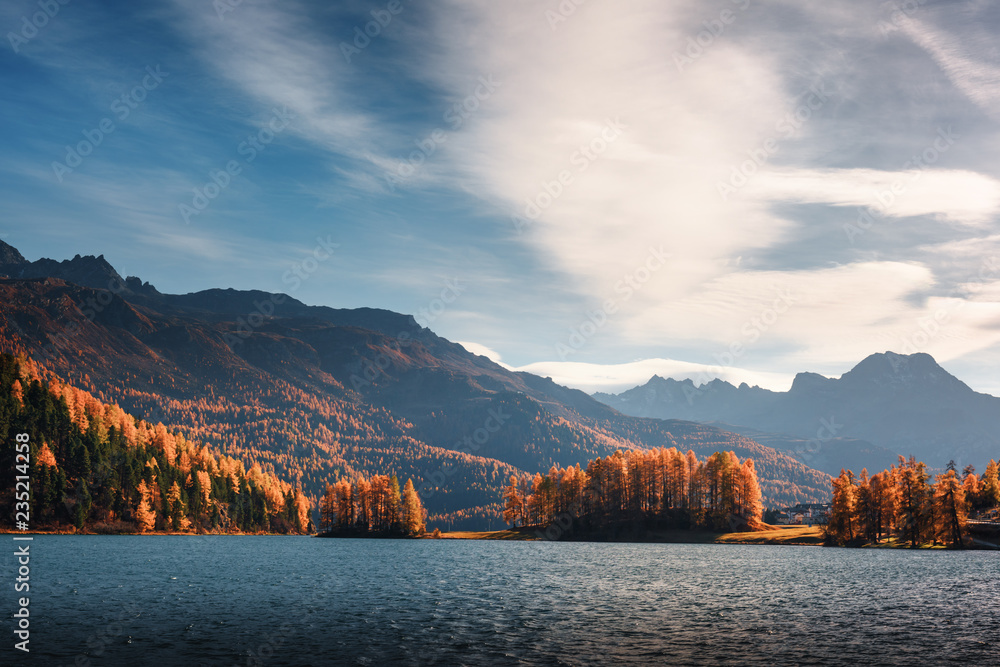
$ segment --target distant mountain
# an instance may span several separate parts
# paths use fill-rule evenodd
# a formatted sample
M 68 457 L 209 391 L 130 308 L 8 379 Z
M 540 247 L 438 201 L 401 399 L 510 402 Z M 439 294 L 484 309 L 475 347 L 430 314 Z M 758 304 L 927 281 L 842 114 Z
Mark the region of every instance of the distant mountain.
M 887 352 L 871 355 L 836 380 L 812 373 L 798 373 L 789 392 L 775 392 L 742 384 L 738 387 L 718 379 L 698 387 L 689 380 L 678 381 L 654 376 L 648 383 L 617 395 L 595 394 L 595 398 L 631 416 L 682 419 L 719 425 L 791 454 L 811 465 L 834 475 L 840 466 L 855 469 L 881 470 L 898 454 L 913 455 L 932 466 L 943 468 L 949 460 L 981 467 L 1000 452 L 1000 398 L 978 393 L 940 367 L 929 354 L 902 355 Z
M 226 454 L 257 462 L 316 494 L 338 475 L 398 473 L 401 478 L 413 477 L 429 511 L 458 520 L 496 515 L 502 487 L 511 474 L 545 472 L 553 465 L 574 465 L 622 449 L 673 446 L 705 456 L 724 449 L 757 459 L 761 486 L 769 504 L 828 500 L 829 477 L 744 436 L 687 422 L 633 419 L 582 393 L 528 373 L 514 373 L 419 326 L 411 316 L 378 309 L 338 309 L 306 305 L 284 294 L 216 289 L 185 295 L 167 295 L 134 277 L 124 279 L 101 257 L 77 257 L 67 261 L 8 262 L 0 277 L 0 350 L 28 355 L 80 387 L 139 416 L 179 426 L 187 437 L 210 443 Z
M 122 290 L 129 291 L 124 280 L 109 263 L 104 259 L 103 255 L 97 257 L 76 255 L 73 259 L 60 262 L 43 258 L 33 262 L 28 262 L 17 249 L 0 240 L 0 275 L 21 279 L 40 278 L 58 278 L 81 286 L 101 289 Z
M 13 267 L 28 264 L 27 260 L 21 255 L 17 249 L 0 240 L 0 267 L 8 266 Z
M 868 441 L 851 438 L 835 437 L 831 438 L 819 437 L 807 438 L 784 434 L 763 432 L 753 428 L 729 424 L 713 423 L 716 427 L 746 436 L 761 444 L 793 457 L 813 468 L 836 477 L 842 469 L 849 469 L 859 473 L 864 467 L 871 471 L 884 470 L 898 463 L 898 454 L 888 449 L 874 445 Z

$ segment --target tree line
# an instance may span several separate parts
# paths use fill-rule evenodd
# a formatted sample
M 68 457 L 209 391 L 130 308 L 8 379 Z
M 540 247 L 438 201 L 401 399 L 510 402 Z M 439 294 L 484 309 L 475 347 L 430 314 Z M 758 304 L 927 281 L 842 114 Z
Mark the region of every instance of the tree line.
M 623 524 L 723 531 L 754 530 L 761 526 L 763 508 L 754 460 L 746 459 L 741 462 L 733 452 L 717 452 L 703 461 L 692 451 L 684 453 L 672 447 L 647 450 L 616 451 L 608 457 L 592 459 L 583 470 L 579 465 L 565 468 L 553 466 L 546 475 L 511 477 L 503 495 L 504 521 L 513 526 L 557 527 L 553 534 L 562 534 L 570 525 L 585 532 L 602 532 Z
M 369 477 L 361 476 L 352 481 L 341 479 L 332 485 L 328 483 L 320 503 L 320 529 L 324 535 L 334 536 L 361 535 L 418 536 L 425 532 L 426 512 L 411 479 L 407 481 L 401 493 L 397 476 L 376 475 Z
M 176 398 L 168 400 L 154 390 L 144 389 L 138 378 L 130 377 L 118 384 L 109 392 L 142 413 L 154 414 L 192 440 L 208 441 L 249 465 L 259 463 L 285 480 L 294 480 L 317 506 L 330 479 L 366 477 L 392 469 L 400 479 L 423 480 L 420 496 L 432 513 L 452 507 L 477 507 L 494 503 L 508 476 L 519 469 L 501 461 L 430 445 L 416 433 L 414 427 L 381 408 L 338 398 L 335 389 L 327 388 L 323 399 L 283 381 L 266 382 L 266 377 L 257 384 L 237 382 L 231 378 L 213 379 L 212 395 L 192 399 Z M 477 514 L 471 523 L 484 524 L 488 517 Z
M 37 529 L 85 529 L 100 532 L 148 532 L 152 531 L 305 533 L 311 531 L 310 504 L 301 491 L 255 464 L 248 471 L 240 460 L 214 453 L 209 447 L 189 440 L 160 423 L 152 424 L 132 417 L 116 405 L 103 403 L 84 391 L 68 385 L 28 359 L 4 354 L 0 356 L 0 449 L 3 473 L 8 480 L 15 477 L 15 434 L 27 433 L 30 440 L 30 527 Z M 9 524 L 13 516 L 13 493 L 0 498 L 0 521 Z
M 908 544 L 912 547 L 930 544 L 960 547 L 968 543 L 966 524 L 969 517 L 987 513 L 1000 507 L 1000 480 L 997 462 L 991 459 L 982 476 L 977 476 L 972 466 L 966 467 L 960 475 L 951 461 L 945 472 L 932 479 L 925 463 L 899 456 L 899 463 L 870 477 L 865 469 L 858 478 L 851 470 L 844 470 L 832 481 L 833 501 L 826 531 L 827 544 L 856 546 L 886 542 Z
M 407 410 L 405 416 L 389 406 L 405 393 L 397 372 L 412 365 L 406 355 L 385 346 L 387 337 L 358 330 L 343 340 L 356 359 L 377 352 L 399 365 L 385 368 L 376 381 L 356 393 L 345 375 L 292 372 L 292 365 L 281 370 L 252 372 L 207 348 L 202 351 L 212 363 L 167 365 L 152 370 L 128 357 L 105 356 L 109 363 L 97 368 L 89 360 L 109 352 L 88 347 L 101 338 L 77 337 L 78 348 L 60 347 L 49 362 L 68 380 L 107 402 L 116 401 L 128 412 L 170 425 L 189 439 L 207 443 L 251 467 L 254 463 L 301 488 L 316 505 L 329 480 L 394 471 L 402 481 L 412 476 L 431 515 L 429 522 L 451 521 L 457 527 L 484 530 L 491 519 L 496 526 L 503 510 L 498 500 L 510 475 L 547 470 L 553 465 L 581 464 L 619 449 L 675 446 L 703 457 L 719 450 L 754 459 L 763 494 L 772 505 L 818 501 L 827 494 L 830 478 L 745 438 L 698 425 L 614 417 L 565 419 L 551 414 L 534 399 L 513 391 L 497 391 L 489 405 L 511 416 L 487 442 L 473 449 L 459 443 L 482 427 L 486 416 L 482 401 L 454 400 L 435 410 Z M 0 324 L 0 349 L 26 351 L 20 335 Z M 241 349 L 259 354 L 267 340 L 250 337 Z
M 703 457 L 719 451 L 732 452 L 742 459 L 753 459 L 762 495 L 770 505 L 787 506 L 799 503 L 823 503 L 829 496 L 829 475 L 813 469 L 791 457 L 739 434 L 721 432 L 707 425 L 690 422 L 666 421 L 655 419 L 631 419 L 623 417 L 613 417 L 603 421 L 613 425 L 614 432 L 619 433 L 640 448 L 647 446 L 676 447 L 685 451 L 691 449 Z

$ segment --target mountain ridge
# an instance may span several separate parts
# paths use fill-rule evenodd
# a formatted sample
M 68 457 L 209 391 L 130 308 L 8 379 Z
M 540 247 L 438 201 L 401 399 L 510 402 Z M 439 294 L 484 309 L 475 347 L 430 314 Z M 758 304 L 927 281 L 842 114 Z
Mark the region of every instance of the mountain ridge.
M 119 275 L 105 261 L 92 257 L 30 265 L 49 268 L 60 276 L 0 278 L 0 349 L 38 358 L 68 380 L 141 416 L 177 425 L 186 436 L 207 442 L 232 455 L 241 455 L 301 483 L 314 495 L 328 479 L 395 470 L 422 483 L 421 495 L 430 511 L 454 515 L 472 507 L 499 506 L 500 490 L 510 474 L 542 472 L 554 465 L 573 465 L 623 449 L 668 445 L 693 450 L 702 457 L 720 450 L 737 449 L 761 458 L 761 483 L 772 504 L 824 500 L 829 494 L 828 477 L 743 436 L 696 424 L 631 419 L 581 392 L 529 374 L 512 372 L 420 326 L 411 316 L 373 308 L 350 310 L 308 306 L 285 295 L 233 290 L 207 290 L 186 295 L 163 294 L 130 277 L 110 290 L 100 283 Z M 501 425 L 488 420 L 495 414 L 507 415 Z M 81 286 L 70 279 L 88 280 L 93 286 Z
M 655 376 L 645 384 L 618 394 L 596 393 L 593 397 L 631 416 L 686 419 L 732 428 L 740 432 L 755 431 L 763 435 L 804 440 L 814 449 L 830 449 L 844 439 L 884 460 L 886 452 L 915 456 L 940 469 L 952 458 L 962 464 L 983 465 L 1000 444 L 1000 398 L 977 392 L 943 368 L 927 353 L 904 355 L 889 351 L 871 354 L 837 379 L 809 372 L 797 373 L 788 392 L 777 392 L 741 384 L 739 388 L 720 380 L 696 386 L 689 380 L 678 381 Z M 876 467 L 860 457 L 850 462 L 852 468 Z

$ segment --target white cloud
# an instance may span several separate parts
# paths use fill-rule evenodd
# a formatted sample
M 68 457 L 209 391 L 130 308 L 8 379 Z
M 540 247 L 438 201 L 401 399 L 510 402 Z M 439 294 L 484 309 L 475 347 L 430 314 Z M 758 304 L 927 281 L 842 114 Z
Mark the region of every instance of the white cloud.
M 646 359 L 640 361 L 618 364 L 596 364 L 576 362 L 539 362 L 520 367 L 513 370 L 529 372 L 544 377 L 549 377 L 557 383 L 591 393 L 598 392 L 617 393 L 645 383 L 654 375 L 679 379 L 690 379 L 698 386 L 712 379 L 719 378 L 738 385 L 742 382 L 778 391 L 787 391 L 791 384 L 793 375 L 765 372 L 759 372 L 741 368 L 712 366 L 668 359 Z
M 947 360 L 999 342 L 987 323 L 999 314 L 982 287 L 976 304 L 930 294 L 944 291 L 930 261 L 868 261 L 787 271 L 742 270 L 738 261 L 790 241 L 810 221 L 779 216 L 775 207 L 788 202 L 875 208 L 891 218 L 927 216 L 977 232 L 995 220 L 1000 204 L 1000 181 L 968 169 L 947 169 L 924 156 L 925 165 L 900 165 L 896 170 L 823 166 L 827 159 L 802 150 L 824 127 L 819 117 L 843 103 L 848 110 L 860 99 L 828 99 L 792 134 L 782 130 L 790 112 L 800 108 L 811 78 L 832 82 L 835 97 L 849 65 L 828 54 L 841 54 L 847 32 L 857 40 L 878 39 L 870 13 L 816 9 L 802 24 L 823 27 L 827 55 L 801 56 L 802 41 L 784 33 L 765 48 L 760 18 L 734 10 L 734 22 L 693 61 L 678 66 L 676 57 L 716 14 L 701 3 L 635 0 L 627 11 L 608 3 L 585 3 L 554 29 L 546 17 L 550 3 L 527 3 L 515 7 L 488 1 L 451 1 L 434 6 L 428 29 L 409 22 L 405 34 L 415 57 L 400 66 L 451 101 L 464 99 L 484 75 L 501 84 L 439 149 L 434 161 L 406 186 L 415 189 L 431 183 L 465 189 L 503 215 L 530 213 L 530 201 L 541 213 L 518 237 L 512 224 L 508 233 L 534 251 L 558 285 L 539 284 L 540 290 L 570 288 L 596 303 L 614 294 L 615 284 L 642 264 L 650 247 L 663 248 L 674 256 L 614 316 L 600 336 L 632 346 L 716 347 L 720 356 L 743 344 L 731 367 L 776 365 L 783 372 L 859 360 L 874 350 L 901 349 L 919 339 L 925 322 L 944 308 L 948 321 L 919 347 Z M 380 147 L 393 132 L 353 109 L 335 48 L 287 11 L 245 5 L 227 17 L 227 27 L 191 20 L 191 30 L 218 71 L 261 101 L 293 104 L 303 117 L 297 132 L 327 149 L 354 156 L 372 167 L 349 176 L 357 188 L 377 189 L 371 175 L 395 163 Z M 903 27 L 970 100 L 991 111 L 1000 99 L 998 70 L 942 31 L 910 18 Z M 557 371 L 575 386 L 615 382 L 672 361 L 649 360 L 611 367 L 545 362 L 530 366 Z M 782 148 L 735 196 L 723 199 L 717 186 L 770 138 Z M 754 323 L 772 310 L 782 291 L 795 293 L 795 303 L 764 327 Z M 865 164 L 857 145 L 834 160 L 840 164 Z M 470 342 L 467 348 L 499 360 L 497 352 Z M 931 136 L 927 154 L 947 150 Z M 190 17 L 204 9 L 185 1 Z M 741 38 L 740 31 L 752 25 L 754 36 Z M 897 248 L 893 258 L 907 257 L 906 248 Z
M 243 3 L 220 20 L 204 3 L 191 0 L 175 0 L 181 32 L 197 45 L 196 50 L 215 73 L 231 82 L 262 105 L 279 107 L 287 106 L 296 116 L 288 131 L 304 137 L 327 150 L 368 161 L 378 162 L 378 138 L 384 135 L 367 115 L 355 108 L 343 57 L 335 41 L 324 37 L 293 3 L 284 4 L 280 9 L 275 5 Z
M 779 240 L 788 224 L 742 205 L 723 202 L 714 189 L 716 182 L 775 126 L 792 102 L 767 55 L 739 49 L 731 39 L 719 38 L 687 69 L 679 72 L 673 54 L 704 26 L 690 18 L 690 10 L 645 0 L 623 12 L 619 6 L 597 3 L 582 6 L 553 32 L 540 3 L 531 11 L 494 3 L 456 4 L 440 12 L 436 33 L 444 55 L 425 66 L 457 97 L 479 76 L 490 73 L 503 84 L 468 125 L 444 147 L 453 167 L 452 177 L 471 192 L 491 202 L 502 216 L 524 212 L 530 199 L 545 208 L 537 222 L 528 226 L 523 238 L 555 269 L 570 278 L 581 293 L 605 293 L 655 245 L 675 254 L 677 259 L 650 284 L 659 295 L 677 295 L 717 273 L 719 261 L 746 248 L 764 247 Z M 547 207 L 548 191 L 557 192 L 559 172 L 567 172 L 571 180 Z M 612 142 L 602 140 L 609 121 L 625 125 Z M 582 149 L 593 142 L 592 159 Z
M 968 30 L 961 38 L 916 18 L 904 17 L 898 22 L 901 30 L 930 55 L 958 90 L 993 118 L 1000 118 L 1000 65 L 982 58 L 984 53 L 995 52 L 995 33 L 989 30 L 981 44 L 976 42 Z
M 637 310 L 626 317 L 609 319 L 606 336 L 623 338 L 635 345 L 669 343 L 677 347 L 709 347 L 711 363 L 703 365 L 670 360 L 648 359 L 621 365 L 548 361 L 518 367 L 588 391 L 642 384 L 654 373 L 676 378 L 691 377 L 701 382 L 714 377 L 781 390 L 786 390 L 792 376 L 798 371 L 843 372 L 874 351 L 927 352 L 944 362 L 1000 344 L 1000 303 L 979 298 L 1000 291 L 1000 283 L 991 279 L 966 286 L 965 294 L 929 296 L 935 286 L 934 276 L 927 267 L 915 263 L 866 262 L 819 270 L 738 272 L 719 277 L 684 298 Z
M 462 341 L 455 341 L 468 351 L 473 354 L 484 356 L 492 361 L 501 365 L 509 369 L 510 367 L 502 363 L 500 354 L 494 350 L 484 345 L 478 343 Z
M 636 323 L 662 322 L 663 305 L 701 297 L 704 285 L 729 274 L 742 281 L 744 273 L 732 274 L 732 259 L 782 244 L 803 221 L 793 221 L 774 213 L 775 204 L 808 202 L 838 206 L 874 207 L 891 217 L 934 216 L 946 222 L 981 228 L 1000 211 L 1000 182 L 975 172 L 910 165 L 894 171 L 857 168 L 820 169 L 809 166 L 763 167 L 738 194 L 724 201 L 717 186 L 769 138 L 781 142 L 808 140 L 808 124 L 790 136 L 783 132 L 790 111 L 802 108 L 805 90 L 789 90 L 781 48 L 761 51 L 726 33 L 704 48 L 704 55 L 678 69 L 674 57 L 703 26 L 692 18 L 707 10 L 693 3 L 668 6 L 649 0 L 624 13 L 612 5 L 584 5 L 552 31 L 542 9 L 535 13 L 486 2 L 461 4 L 439 14 L 436 34 L 450 36 L 427 67 L 437 82 L 458 95 L 478 76 L 488 72 L 504 83 L 470 126 L 449 141 L 446 151 L 454 170 L 452 178 L 505 213 L 530 213 L 529 201 L 540 208 L 539 218 L 526 226 L 523 239 L 582 293 L 598 301 L 613 295 L 615 283 L 640 265 L 650 246 L 662 247 L 674 257 L 627 306 Z M 580 147 L 600 136 L 608 120 L 620 117 L 626 128 L 595 160 L 584 158 Z M 950 147 L 951 136 L 932 138 L 927 150 L 939 156 Z M 842 302 L 844 320 L 854 319 L 855 304 Z M 646 330 L 633 327 L 622 335 L 641 337 Z M 569 175 L 568 184 L 557 184 L 560 171 Z M 733 26 L 750 19 L 736 12 Z M 818 102 L 833 104 L 828 90 Z M 817 268 L 816 281 L 830 276 Z M 859 287 L 871 299 L 874 291 Z M 894 292 L 885 298 L 906 298 Z
M 669 340 L 677 345 L 709 340 L 718 349 L 713 358 L 726 361 L 739 344 L 744 346 L 735 359 L 758 358 L 755 353 L 766 349 L 778 364 L 792 363 L 799 368 L 812 368 L 823 358 L 859 360 L 875 350 L 898 350 L 919 328 L 919 319 L 931 316 L 940 304 L 932 299 L 920 298 L 935 287 L 934 275 L 924 265 L 896 262 L 866 262 L 818 270 L 783 271 L 748 271 L 728 274 L 712 281 L 685 298 L 644 309 L 622 324 L 622 333 L 635 341 Z M 977 345 L 988 341 L 972 335 L 972 322 L 960 327 L 957 316 L 935 346 L 942 353 L 944 341 L 972 337 Z
M 907 171 L 882 171 L 867 169 L 803 169 L 792 171 L 765 171 L 755 176 L 746 187 L 746 195 L 764 200 L 831 204 L 835 206 L 872 207 L 879 215 L 897 218 L 926 215 L 938 216 L 945 220 L 972 226 L 981 226 L 991 221 L 1000 210 L 1000 181 L 977 173 L 962 170 L 920 169 L 915 168 Z M 927 149 L 937 156 L 940 152 L 931 144 Z M 940 146 L 949 146 L 943 139 Z

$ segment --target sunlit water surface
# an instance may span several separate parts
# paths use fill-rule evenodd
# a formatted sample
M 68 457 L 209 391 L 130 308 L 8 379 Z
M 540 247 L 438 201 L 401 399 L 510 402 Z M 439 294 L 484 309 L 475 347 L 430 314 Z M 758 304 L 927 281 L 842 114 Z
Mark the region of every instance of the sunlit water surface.
M 997 553 L 851 550 L 802 547 L 453 541 L 324 540 L 305 537 L 39 536 L 31 544 L 31 656 L 4 647 L 0 663 L 46 665 L 352 665 L 766 664 L 771 665 L 869 664 L 874 665 L 941 664 L 1000 665 L 1000 557 Z M 7 585 L 5 634 L 11 645 L 15 593 Z M 13 557 L 4 558 L 5 581 L 14 582 Z

